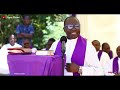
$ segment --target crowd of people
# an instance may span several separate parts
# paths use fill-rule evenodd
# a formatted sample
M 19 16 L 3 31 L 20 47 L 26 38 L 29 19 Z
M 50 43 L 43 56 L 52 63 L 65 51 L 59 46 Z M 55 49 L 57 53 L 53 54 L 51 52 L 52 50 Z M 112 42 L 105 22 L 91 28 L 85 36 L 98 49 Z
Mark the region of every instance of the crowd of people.
M 120 47 L 119 45 L 116 49 L 117 56 L 115 57 L 114 58 L 113 53 L 111 49 L 110 50 L 110 45 L 106 42 L 101 45 L 99 40 L 94 40 L 91 42 L 82 36 L 81 37 L 80 30 L 80 23 L 78 19 L 74 16 L 69 16 L 71 17 L 67 17 L 64 21 L 64 25 L 63 28 L 65 33 L 66 33 L 67 42 L 65 43 L 66 47 L 65 53 L 66 57 L 66 60 L 64 70 L 64 76 L 110 76 L 108 75 L 112 76 L 119 75 L 120 69 L 119 71 L 120 61 Z M 32 51 L 34 54 L 37 50 L 33 45 L 31 41 L 33 36 L 34 36 L 34 27 L 29 23 L 31 23 L 30 18 L 29 16 L 23 16 L 23 24 L 19 24 L 16 29 L 16 35 L 12 34 L 9 38 L 9 43 L 4 45 L 1 49 L 0 51 L 0 55 L 2 55 L 0 60 L 0 73 L 3 74 L 9 74 L 9 70 L 7 65 L 7 61 L 5 55 L 9 54 L 8 53 L 8 48 L 22 48 L 20 47 L 28 48 L 32 49 Z M 44 50 L 53 50 L 55 56 L 56 55 L 62 55 L 62 44 L 60 40 L 56 40 L 53 38 L 49 38 L 45 48 L 41 49 Z M 100 47 L 102 48 L 100 51 Z M 1 58 L 2 56 L 3 58 Z

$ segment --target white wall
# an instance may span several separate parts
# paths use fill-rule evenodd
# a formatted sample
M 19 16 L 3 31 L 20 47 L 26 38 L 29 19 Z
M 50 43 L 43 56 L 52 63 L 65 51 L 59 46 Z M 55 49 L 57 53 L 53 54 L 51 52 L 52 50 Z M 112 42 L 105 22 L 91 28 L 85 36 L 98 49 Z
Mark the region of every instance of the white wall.
M 110 45 L 112 50 L 113 50 L 115 56 L 116 54 L 116 48 L 119 44 L 120 46 L 120 14 L 80 14 L 78 15 L 77 16 L 80 21 L 81 25 L 81 35 L 85 37 L 92 42 L 92 41 L 96 39 L 100 41 L 102 45 L 103 42 L 108 42 Z

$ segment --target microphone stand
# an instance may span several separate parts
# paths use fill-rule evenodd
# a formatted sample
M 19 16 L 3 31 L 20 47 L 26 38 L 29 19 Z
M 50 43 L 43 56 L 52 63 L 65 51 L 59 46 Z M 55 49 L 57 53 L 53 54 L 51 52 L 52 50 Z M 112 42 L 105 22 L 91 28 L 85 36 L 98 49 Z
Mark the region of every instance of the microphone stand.
M 64 72 L 65 60 L 65 55 L 63 51 L 62 54 L 62 73 L 64 77 Z

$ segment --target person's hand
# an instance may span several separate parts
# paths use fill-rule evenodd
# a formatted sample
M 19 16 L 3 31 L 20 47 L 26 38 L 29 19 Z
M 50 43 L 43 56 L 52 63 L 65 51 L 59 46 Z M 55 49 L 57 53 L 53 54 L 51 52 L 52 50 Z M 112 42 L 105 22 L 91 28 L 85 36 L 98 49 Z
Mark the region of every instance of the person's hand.
M 78 65 L 74 63 L 66 63 L 66 70 L 69 72 L 78 72 L 79 70 L 79 65 Z
M 119 74 L 115 74 L 114 76 L 120 76 L 120 72 Z
M 25 33 L 21 33 L 22 36 L 25 36 Z

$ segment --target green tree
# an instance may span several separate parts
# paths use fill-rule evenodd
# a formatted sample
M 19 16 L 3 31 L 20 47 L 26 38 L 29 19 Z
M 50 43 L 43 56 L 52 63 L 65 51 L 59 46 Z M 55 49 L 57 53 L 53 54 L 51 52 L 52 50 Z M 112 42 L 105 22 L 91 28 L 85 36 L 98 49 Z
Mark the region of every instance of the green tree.
M 64 19 L 69 15 L 67 14 L 32 14 L 30 15 L 32 19 L 32 25 L 33 25 L 35 29 L 35 33 L 33 39 L 33 44 L 37 49 L 41 49 L 45 47 L 44 46 L 49 38 L 54 37 L 56 39 L 58 39 L 61 35 L 61 33 L 63 34 L 65 33 L 61 32 L 61 30 L 62 28 L 63 30 L 63 27 L 61 23 L 62 21 L 63 23 Z M 0 40 L 1 45 L 5 44 L 6 43 L 6 39 L 8 39 L 9 35 L 16 32 L 16 28 L 19 23 L 22 23 L 21 15 L 19 14 L 0 14 Z M 2 17 L 4 16 L 7 18 Z

